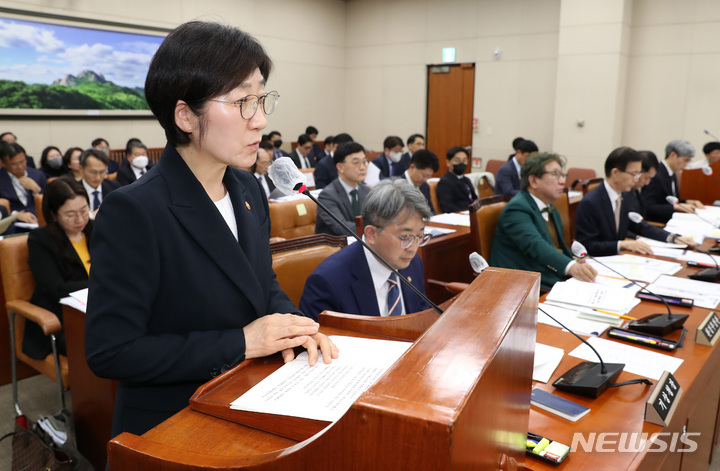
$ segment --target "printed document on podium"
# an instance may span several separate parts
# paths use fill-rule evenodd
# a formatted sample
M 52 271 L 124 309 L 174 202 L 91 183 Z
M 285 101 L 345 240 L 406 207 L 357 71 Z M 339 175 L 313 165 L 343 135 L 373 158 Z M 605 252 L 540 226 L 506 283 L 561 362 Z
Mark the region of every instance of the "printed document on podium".
M 315 366 L 309 366 L 307 352 L 303 352 L 292 361 L 284 365 L 230 404 L 231 409 L 250 411 L 298 417 L 333 422 L 341 418 L 359 396 L 377 381 L 402 355 L 413 343 L 408 342 L 338 336 L 329 337 L 339 349 L 339 358 L 333 360 L 331 364 L 325 364 L 320 356 Z

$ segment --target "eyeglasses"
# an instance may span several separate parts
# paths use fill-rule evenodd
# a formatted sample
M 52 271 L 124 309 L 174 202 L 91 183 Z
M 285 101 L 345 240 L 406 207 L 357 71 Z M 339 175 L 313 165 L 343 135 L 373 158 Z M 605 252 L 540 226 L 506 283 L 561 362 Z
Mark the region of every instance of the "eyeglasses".
M 243 119 L 248 120 L 252 119 L 255 115 L 261 103 L 265 115 L 269 115 L 273 113 L 278 105 L 279 95 L 277 91 L 273 91 L 261 96 L 253 95 L 249 95 L 237 101 L 233 102 L 214 99 L 208 100 L 239 107 L 241 116 Z
M 98 170 L 86 170 L 85 172 L 91 176 L 96 177 L 105 177 L 107 174 L 107 170 L 100 171 Z
M 369 165 L 369 161 L 366 159 L 355 159 L 348 161 L 347 161 L 343 163 L 349 164 L 356 167 L 367 166 Z
M 567 178 L 568 174 L 558 170 L 555 170 L 551 171 L 544 171 L 543 174 L 547 174 L 551 175 L 557 179 L 563 178 Z
M 626 173 L 632 176 L 633 179 L 639 179 L 642 173 L 641 171 L 630 172 L 621 170 L 620 172 L 625 173 Z
M 78 211 L 71 211 L 64 213 L 57 213 L 58 217 L 66 221 L 71 221 L 75 220 L 79 217 L 84 218 L 89 217 L 89 210 L 87 206 Z
M 411 235 L 399 236 L 386 231 L 386 232 L 394 237 L 400 239 L 402 249 L 409 249 L 417 239 L 418 247 L 422 247 L 428 243 L 432 237 L 432 234 L 426 233 L 417 236 L 415 235 Z M 385 228 L 378 228 L 378 230 L 383 231 Z

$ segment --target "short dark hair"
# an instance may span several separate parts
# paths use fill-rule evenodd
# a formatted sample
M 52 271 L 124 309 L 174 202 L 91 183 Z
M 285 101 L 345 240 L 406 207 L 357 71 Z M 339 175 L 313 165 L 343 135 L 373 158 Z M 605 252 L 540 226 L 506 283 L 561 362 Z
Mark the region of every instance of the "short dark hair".
M 258 41 L 248 34 L 235 27 L 210 22 L 192 21 L 178 26 L 165 38 L 152 59 L 145 83 L 145 95 L 150 108 L 164 129 L 167 140 L 174 145 L 184 145 L 190 143 L 190 135 L 178 127 L 175 122 L 175 105 L 181 99 L 199 119 L 199 139 L 203 138 L 206 124 L 204 110 L 208 100 L 233 91 L 258 68 L 264 80 L 268 79 L 272 66 L 272 61 Z
M 324 139 L 324 143 L 327 145 L 328 144 L 334 144 L 335 142 L 335 137 L 331 135 L 329 135 Z
M 412 165 L 414 164 L 417 169 L 422 170 L 428 168 L 432 168 L 433 172 L 437 172 L 439 169 L 439 160 L 436 154 L 430 150 L 426 149 L 420 149 L 411 156 L 410 163 Z
M 110 161 L 108 157 L 104 153 L 97 149 L 91 148 L 84 151 L 79 158 L 79 162 L 82 168 L 86 167 L 88 158 L 91 156 L 99 160 L 104 163 L 106 167 L 109 165 Z
M 537 146 L 533 141 L 529 140 L 525 140 L 523 139 L 522 141 L 518 143 L 516 148 L 515 149 L 520 151 L 522 153 L 527 153 L 538 152 L 538 149 L 539 150 Z
M 408 137 L 407 142 L 406 140 L 407 145 L 413 144 L 417 138 L 418 138 L 424 139 L 424 136 L 420 134 L 412 134 L 412 135 Z
M 534 153 L 530 155 L 521 168 L 521 188 L 526 191 L 529 186 L 529 177 L 531 176 L 542 177 L 545 172 L 545 167 L 547 163 L 553 161 L 558 163 L 563 168 L 565 167 L 566 161 L 564 157 L 554 153 L 546 152 L 541 153 Z
M 637 151 L 642 157 L 642 172 L 647 172 L 653 168 L 657 170 L 659 166 L 659 161 L 655 153 L 651 151 Z
M 147 152 L 147 146 L 144 145 L 141 140 L 140 140 L 136 138 L 132 138 L 127 141 L 126 146 L 125 152 L 126 156 L 132 155 L 133 150 L 136 148 L 142 148 L 146 150 Z
M 354 140 L 350 134 L 346 133 L 341 133 L 335 136 L 335 143 L 339 145 L 350 142 L 354 142 Z
M 457 153 L 462 152 L 466 153 L 469 157 L 469 154 L 467 148 L 463 146 L 454 146 L 448 150 L 446 155 L 447 159 L 447 160 L 451 160 Z
M 306 134 L 301 134 L 298 138 L 298 146 L 301 146 L 309 142 L 312 142 L 312 138 L 310 138 L 310 136 Z
M 305 134 L 310 135 L 314 134 L 317 135 L 318 133 L 318 129 L 313 126 L 308 126 L 305 131 Z
M 104 142 L 109 148 L 109 143 L 106 139 L 102 138 L 97 138 L 93 140 L 91 144 L 91 147 L 95 147 L 99 145 Z
M 5 161 L 18 155 L 26 152 L 19 144 L 15 143 L 8 143 L 0 140 L 0 161 Z
M 335 152 L 333 156 L 333 160 L 335 164 L 344 162 L 345 158 L 349 155 L 360 152 L 365 152 L 364 148 L 361 144 L 354 142 L 348 142 L 339 146 Z
M 626 147 L 620 147 L 613 150 L 606 159 L 605 164 L 605 176 L 609 177 L 613 168 L 616 168 L 621 171 L 625 171 L 629 163 L 634 162 L 642 162 L 643 158 L 642 155 L 633 149 L 625 146 Z
M 15 133 L 9 132 L 2 132 L 4 133 L 0 134 L 0 140 L 1 140 L 7 135 L 12 135 L 17 141 L 17 136 L 13 134 Z
M 514 150 L 518 150 L 518 146 L 521 142 L 525 140 L 524 138 L 520 137 L 516 137 L 512 142 L 512 146 Z
M 48 167 L 47 161 L 48 159 L 48 155 L 51 150 L 55 150 L 62 155 L 60 149 L 55 146 L 49 146 L 44 149 L 43 150 L 41 154 L 41 160 L 40 162 L 41 168 L 47 169 Z
M 275 135 L 282 136 L 280 132 L 278 131 L 271 131 L 267 136 L 269 140 L 273 140 L 272 139 Z
M 269 152 L 272 157 L 273 151 L 273 145 L 270 141 L 266 140 L 262 140 L 259 144 L 259 148 L 261 148 Z
M 387 137 L 386 137 L 383 144 L 383 148 L 386 149 L 391 149 L 399 145 L 403 148 L 404 144 L 401 138 L 397 136 L 389 136 Z
M 703 146 L 703 153 L 707 155 L 716 150 L 720 150 L 720 142 L 714 141 L 710 141 L 712 142 L 709 142 Z
M 76 151 L 80 151 L 82 154 L 82 148 L 78 147 L 71 147 L 69 148 L 68 148 L 63 156 L 63 161 L 65 166 L 68 167 L 70 166 L 72 154 Z

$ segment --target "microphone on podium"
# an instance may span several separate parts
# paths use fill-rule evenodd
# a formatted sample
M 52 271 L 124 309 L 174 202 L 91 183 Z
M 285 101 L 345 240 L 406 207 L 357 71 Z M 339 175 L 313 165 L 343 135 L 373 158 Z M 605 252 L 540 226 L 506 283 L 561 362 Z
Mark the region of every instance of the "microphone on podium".
M 663 303 L 667 310 L 667 314 L 664 313 L 652 314 L 640 319 L 628 323 L 628 328 L 640 332 L 663 336 L 673 331 L 681 328 L 690 315 L 683 314 L 672 314 L 668 303 L 666 299 L 652 292 L 643 286 L 588 254 L 583 244 L 577 241 L 573 241 L 571 249 L 573 255 L 581 259 L 588 258 L 592 260 L 616 274 L 622 278 L 634 284 L 650 295 Z M 635 222 L 642 222 L 642 216 L 632 211 L 628 216 Z M 639 216 L 640 221 L 636 221 Z
M 712 176 L 712 177 L 716 183 L 720 186 L 720 180 L 715 176 L 714 175 L 713 168 L 708 165 L 704 165 L 701 169 L 704 175 L 708 176 Z M 716 200 L 713 202 L 713 206 L 720 206 L 720 200 Z
M 489 265 L 485 259 L 480 255 L 476 252 L 474 252 L 469 255 L 469 260 L 472 268 L 475 273 L 478 274 L 482 273 Z
M 444 312 L 405 277 L 385 260 L 360 237 L 324 205 L 313 196 L 307 188 L 307 181 L 306 177 L 297 167 L 290 157 L 281 157 L 273 162 L 268 171 L 268 175 L 278 189 L 287 195 L 300 193 L 308 197 L 320 208 L 337 223 L 346 230 L 348 234 L 356 239 L 360 244 L 374 255 L 378 261 L 389 269 L 407 286 L 430 305 L 439 315 Z

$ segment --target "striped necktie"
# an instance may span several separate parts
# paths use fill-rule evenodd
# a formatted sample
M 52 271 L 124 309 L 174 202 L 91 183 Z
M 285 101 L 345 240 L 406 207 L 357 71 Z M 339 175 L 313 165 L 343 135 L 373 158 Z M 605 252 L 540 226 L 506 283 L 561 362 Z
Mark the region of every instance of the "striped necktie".
M 389 316 L 398 316 L 402 314 L 402 306 L 400 302 L 400 288 L 395 274 L 392 272 L 388 279 L 388 299 L 387 297 L 388 312 Z

